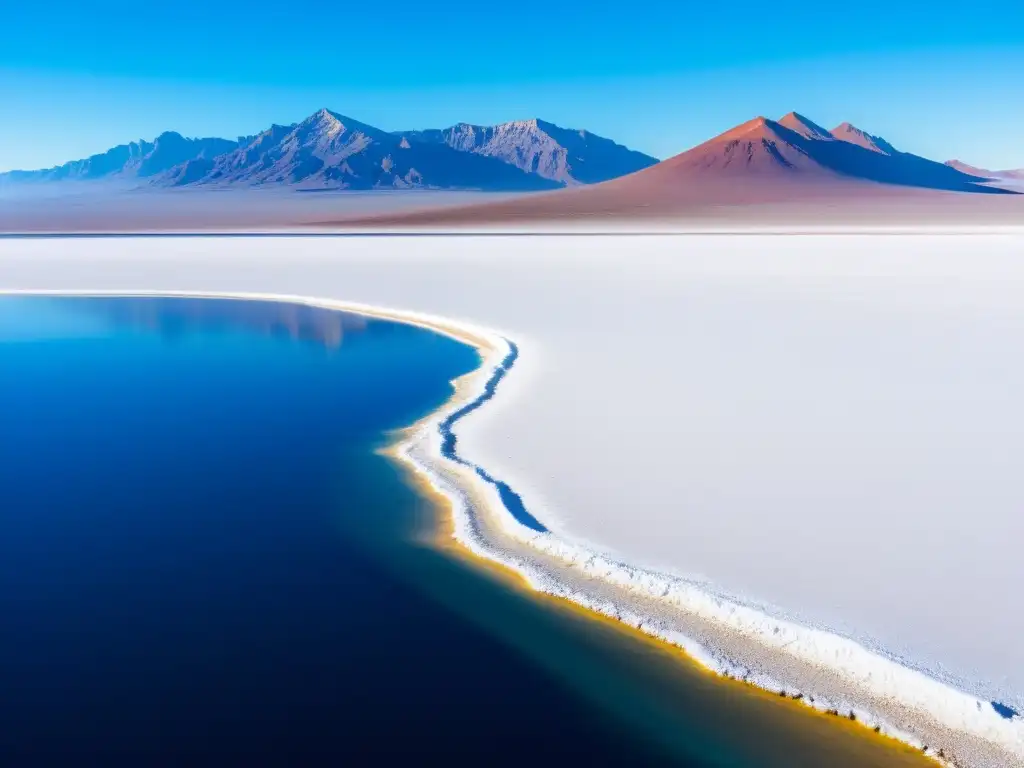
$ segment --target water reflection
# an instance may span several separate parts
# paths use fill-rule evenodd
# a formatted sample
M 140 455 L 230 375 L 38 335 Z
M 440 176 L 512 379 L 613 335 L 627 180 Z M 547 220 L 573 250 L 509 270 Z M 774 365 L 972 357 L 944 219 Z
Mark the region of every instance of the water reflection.
M 93 315 L 84 317 L 79 313 L 57 301 L 34 297 L 1 295 L 0 300 L 0 344 L 20 342 L 37 342 L 48 340 L 73 339 L 104 336 L 109 334 L 109 323 L 101 317 Z
M 170 340 L 195 333 L 238 329 L 269 336 L 314 343 L 329 350 L 338 350 L 346 337 L 366 331 L 367 319 L 362 315 L 287 302 L 166 297 L 119 297 L 108 299 L 65 300 L 84 313 L 92 315 L 100 314 L 119 325 L 151 330 Z

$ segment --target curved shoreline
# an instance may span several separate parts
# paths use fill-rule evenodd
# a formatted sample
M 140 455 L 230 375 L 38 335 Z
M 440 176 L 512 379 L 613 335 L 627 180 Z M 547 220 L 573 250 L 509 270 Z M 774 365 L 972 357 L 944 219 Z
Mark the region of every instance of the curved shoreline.
M 303 304 L 416 325 L 473 346 L 482 357 L 479 368 L 455 381 L 455 393 L 443 406 L 403 432 L 392 453 L 431 485 L 451 506 L 454 538 L 470 552 L 519 573 L 532 589 L 559 597 L 621 622 L 680 649 L 709 670 L 800 700 L 816 709 L 851 718 L 906 743 L 954 765 L 985 767 L 1024 765 L 1024 724 L 1019 717 L 1005 718 L 993 706 L 855 642 L 823 630 L 778 618 L 712 593 L 706 586 L 636 568 L 552 535 L 529 512 L 512 489 L 457 453 L 456 423 L 488 402 L 516 361 L 519 348 L 495 331 L 444 318 L 316 297 L 258 293 L 138 291 L 0 291 L 0 295 L 157 296 L 273 301 Z M 508 507 L 510 498 L 522 513 Z

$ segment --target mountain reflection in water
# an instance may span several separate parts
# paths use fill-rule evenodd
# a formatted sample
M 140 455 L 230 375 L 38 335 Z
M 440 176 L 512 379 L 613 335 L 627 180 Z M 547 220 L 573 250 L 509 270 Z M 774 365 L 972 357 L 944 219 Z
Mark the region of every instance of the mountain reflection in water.
M 243 330 L 269 336 L 314 343 L 330 350 L 339 349 L 346 336 L 365 331 L 367 320 L 363 315 L 289 302 L 167 297 L 118 297 L 107 300 L 92 298 L 71 304 L 78 309 L 93 316 L 100 314 L 118 324 L 156 331 L 164 338 L 171 339 L 202 332 L 207 334 L 212 330 Z

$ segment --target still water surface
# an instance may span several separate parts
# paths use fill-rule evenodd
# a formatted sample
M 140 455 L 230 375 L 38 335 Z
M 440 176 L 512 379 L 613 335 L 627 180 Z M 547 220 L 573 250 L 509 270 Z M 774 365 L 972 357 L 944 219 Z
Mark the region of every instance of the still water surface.
M 706 675 L 661 648 L 547 599 L 535 599 L 501 579 L 424 543 L 442 513 L 417 495 L 403 473 L 379 453 L 390 433 L 439 406 L 451 395 L 450 381 L 479 364 L 475 350 L 436 334 L 401 324 L 291 305 L 220 299 L 0 298 L 0 765 L 211 766 L 362 764 L 408 758 L 491 765 L 555 764 L 725 766 L 916 765 L 918 759 L 825 719 Z

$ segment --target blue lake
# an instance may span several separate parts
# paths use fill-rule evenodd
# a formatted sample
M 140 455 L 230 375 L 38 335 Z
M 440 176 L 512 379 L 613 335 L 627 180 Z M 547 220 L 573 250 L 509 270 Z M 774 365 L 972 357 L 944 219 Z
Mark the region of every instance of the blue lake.
M 822 765 L 889 765 L 897 753 L 694 670 L 654 645 L 527 594 L 424 543 L 440 512 L 412 490 L 401 470 L 377 453 L 394 429 L 410 424 L 451 396 L 450 380 L 477 367 L 477 352 L 453 340 L 402 324 L 283 304 L 196 299 L 0 298 L 0 766 L 214 766 L 366 764 L 406 759 L 492 765 L 543 765 L 575 760 L 596 765 Z

